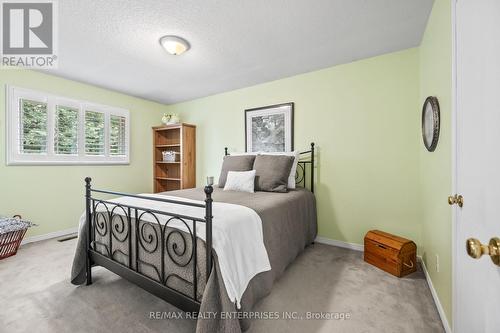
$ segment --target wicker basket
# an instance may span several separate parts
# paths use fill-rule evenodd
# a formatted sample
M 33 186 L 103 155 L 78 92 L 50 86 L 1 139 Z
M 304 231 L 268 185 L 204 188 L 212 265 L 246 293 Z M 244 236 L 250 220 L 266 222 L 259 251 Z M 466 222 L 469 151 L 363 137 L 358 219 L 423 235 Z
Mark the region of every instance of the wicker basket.
M 162 153 L 163 161 L 166 162 L 177 162 L 179 161 L 180 153 L 175 151 L 163 151 Z
M 0 260 L 11 256 L 15 255 L 28 228 L 34 225 L 30 222 L 25 221 L 15 218 L 0 218 L 0 222 L 3 222 L 4 226 L 9 224 L 11 225 L 15 224 L 14 230 L 5 232 L 0 232 Z

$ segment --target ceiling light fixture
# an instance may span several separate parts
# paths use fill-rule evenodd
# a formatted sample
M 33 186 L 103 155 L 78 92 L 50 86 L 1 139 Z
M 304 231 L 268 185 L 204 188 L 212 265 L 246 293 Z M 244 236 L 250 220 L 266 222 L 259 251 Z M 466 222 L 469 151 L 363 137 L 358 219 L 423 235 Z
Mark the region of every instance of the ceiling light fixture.
M 175 55 L 180 55 L 188 50 L 190 47 L 189 43 L 184 39 L 180 37 L 176 36 L 168 35 L 160 38 L 160 43 L 165 50 L 170 54 Z

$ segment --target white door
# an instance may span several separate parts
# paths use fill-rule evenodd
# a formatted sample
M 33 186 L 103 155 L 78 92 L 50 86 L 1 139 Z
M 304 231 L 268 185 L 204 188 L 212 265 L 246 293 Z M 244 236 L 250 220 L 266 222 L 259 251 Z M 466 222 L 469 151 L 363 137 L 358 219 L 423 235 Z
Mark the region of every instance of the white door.
M 466 253 L 466 240 L 473 237 L 487 246 L 491 238 L 500 236 L 500 0 L 457 0 L 456 5 L 456 48 L 457 110 L 456 191 L 464 197 L 463 208 L 456 207 L 455 268 L 454 332 L 465 333 L 500 332 L 500 266 L 495 265 L 487 252 L 478 259 L 474 259 Z M 470 250 L 481 250 L 475 245 Z

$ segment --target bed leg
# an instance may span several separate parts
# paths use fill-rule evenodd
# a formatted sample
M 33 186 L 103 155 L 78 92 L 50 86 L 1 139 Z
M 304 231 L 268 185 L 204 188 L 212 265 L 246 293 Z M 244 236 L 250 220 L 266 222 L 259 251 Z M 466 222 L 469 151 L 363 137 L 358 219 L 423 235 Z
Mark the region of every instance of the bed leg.
M 92 230 L 91 219 L 91 178 L 86 176 L 85 181 L 85 189 L 86 211 L 86 217 L 87 233 L 86 252 L 87 256 L 86 261 L 86 285 L 92 285 L 92 264 L 90 254 L 91 245 L 92 239 L 91 240 L 92 233 L 91 235 Z

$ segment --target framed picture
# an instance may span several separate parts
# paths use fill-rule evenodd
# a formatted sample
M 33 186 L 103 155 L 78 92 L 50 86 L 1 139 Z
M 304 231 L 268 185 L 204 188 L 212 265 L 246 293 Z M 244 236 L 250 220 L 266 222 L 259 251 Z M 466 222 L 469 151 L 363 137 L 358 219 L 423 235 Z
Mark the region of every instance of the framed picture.
M 260 151 L 267 152 L 288 152 L 293 150 L 293 120 L 294 102 L 286 103 L 256 108 L 245 110 L 245 129 L 246 135 L 245 139 L 246 147 L 246 152 L 256 152 Z

